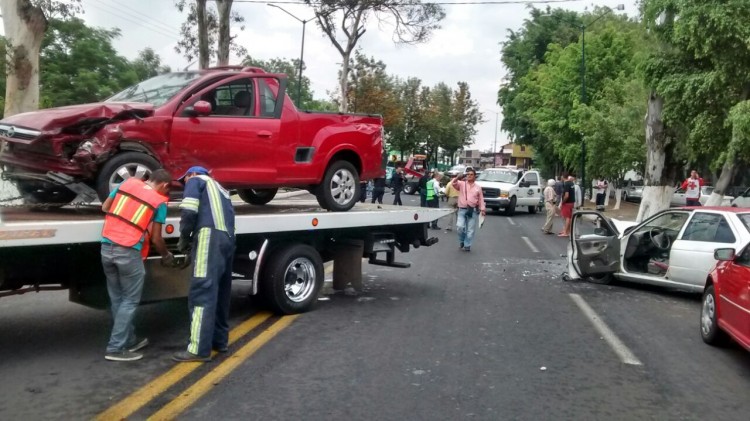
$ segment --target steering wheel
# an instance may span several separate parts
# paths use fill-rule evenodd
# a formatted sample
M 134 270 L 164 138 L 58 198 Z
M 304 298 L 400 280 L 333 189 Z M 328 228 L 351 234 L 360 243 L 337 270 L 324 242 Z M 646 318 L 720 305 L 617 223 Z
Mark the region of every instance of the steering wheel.
M 669 237 L 658 227 L 652 227 L 648 232 L 649 237 L 651 241 L 655 246 L 657 248 L 661 250 L 668 250 L 671 245 L 671 241 Z

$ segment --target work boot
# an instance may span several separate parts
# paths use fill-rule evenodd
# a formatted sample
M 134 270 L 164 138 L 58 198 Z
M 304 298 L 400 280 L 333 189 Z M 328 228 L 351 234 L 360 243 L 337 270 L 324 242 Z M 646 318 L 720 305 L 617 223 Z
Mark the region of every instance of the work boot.
M 128 350 L 122 350 L 124 351 L 107 352 L 105 355 L 105 359 L 111 361 L 117 361 L 122 362 L 139 360 L 143 358 L 143 354 L 135 352 L 132 352 Z
M 172 355 L 172 360 L 179 362 L 207 362 L 211 361 L 211 356 L 204 357 L 191 353 L 187 351 L 181 351 L 176 353 Z

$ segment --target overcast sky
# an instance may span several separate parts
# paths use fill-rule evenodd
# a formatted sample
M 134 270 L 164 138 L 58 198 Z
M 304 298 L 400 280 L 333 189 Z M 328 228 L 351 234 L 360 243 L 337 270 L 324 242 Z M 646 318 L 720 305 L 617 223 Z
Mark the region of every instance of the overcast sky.
M 479 126 L 474 145 L 476 149 L 491 150 L 495 141 L 496 115 L 500 110 L 496 103 L 496 94 L 505 72 L 500 61 L 500 43 L 505 39 L 508 29 L 517 30 L 529 15 L 528 6 L 520 4 L 444 5 L 446 17 L 428 43 L 411 46 L 396 46 L 392 41 L 392 27 L 379 27 L 372 21 L 358 45 L 364 53 L 386 63 L 388 73 L 402 78 L 417 77 L 430 87 L 442 81 L 454 88 L 459 81 L 466 81 L 487 122 Z M 114 44 L 122 56 L 132 59 L 145 47 L 151 47 L 160 55 L 164 63 L 177 70 L 190 64 L 173 50 L 179 38 L 179 28 L 185 17 L 176 10 L 173 0 L 82 0 L 85 12 L 82 18 L 91 26 L 121 29 L 122 35 Z M 246 18 L 245 30 L 231 29 L 251 56 L 261 59 L 281 58 L 299 58 L 302 28 L 302 24 L 280 10 L 262 3 L 235 3 L 233 9 Z M 339 54 L 313 22 L 309 22 L 306 29 L 304 60 L 306 64 L 305 75 L 310 78 L 316 98 L 329 98 L 328 92 L 336 91 L 337 74 L 341 61 Z M 624 2 L 628 15 L 637 15 L 635 0 L 588 0 L 556 3 L 551 6 L 580 11 L 595 5 L 613 7 Z M 313 17 L 312 10 L 303 4 L 278 4 L 303 21 Z M 497 147 L 507 142 L 507 136 L 500 132 L 497 136 Z M 539 9 L 546 4 L 536 4 Z

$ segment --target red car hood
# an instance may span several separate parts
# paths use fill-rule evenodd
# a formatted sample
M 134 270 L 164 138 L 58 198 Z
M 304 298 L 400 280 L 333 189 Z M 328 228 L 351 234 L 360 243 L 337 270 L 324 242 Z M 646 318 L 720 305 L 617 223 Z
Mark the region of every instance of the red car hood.
M 0 124 L 38 130 L 46 134 L 50 132 L 57 132 L 64 128 L 82 124 L 86 125 L 107 120 L 114 121 L 138 117 L 142 118 L 153 114 L 154 105 L 146 103 L 136 103 L 114 102 L 112 103 L 93 103 L 46 109 L 13 115 L 0 121 Z

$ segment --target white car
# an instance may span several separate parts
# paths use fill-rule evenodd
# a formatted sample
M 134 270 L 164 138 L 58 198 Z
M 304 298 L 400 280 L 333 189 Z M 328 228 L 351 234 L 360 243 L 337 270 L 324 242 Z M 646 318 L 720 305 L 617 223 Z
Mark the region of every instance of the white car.
M 750 208 L 750 188 L 746 188 L 743 193 L 735 198 L 731 202 L 731 206 L 735 207 L 746 208 Z
M 702 208 L 676 208 L 660 212 L 640 224 L 616 222 L 595 211 L 575 212 L 572 223 L 572 234 L 568 248 L 568 276 L 572 279 L 588 278 L 604 284 L 614 278 L 625 281 L 666 286 L 696 292 L 703 292 L 708 275 L 715 265 L 714 250 L 718 248 L 733 248 L 737 251 L 750 240 L 750 209 L 736 208 L 706 207 Z
M 674 206 L 672 207 L 686 206 L 686 197 L 685 190 L 681 189 L 677 189 L 673 195 L 669 205 Z M 702 186 L 701 189 L 701 195 L 698 201 L 704 206 L 714 190 L 714 186 Z M 722 201 L 721 206 L 731 206 L 733 196 L 724 196 Z
M 526 207 L 529 213 L 536 213 L 539 200 L 542 195 L 541 177 L 537 171 L 533 170 L 527 171 L 513 167 L 498 167 L 496 168 L 489 168 L 478 174 L 476 182 L 482 189 L 486 207 L 498 211 L 502 208 L 507 216 L 513 216 L 517 207 Z

